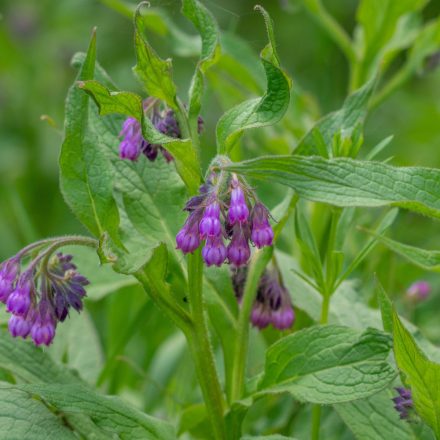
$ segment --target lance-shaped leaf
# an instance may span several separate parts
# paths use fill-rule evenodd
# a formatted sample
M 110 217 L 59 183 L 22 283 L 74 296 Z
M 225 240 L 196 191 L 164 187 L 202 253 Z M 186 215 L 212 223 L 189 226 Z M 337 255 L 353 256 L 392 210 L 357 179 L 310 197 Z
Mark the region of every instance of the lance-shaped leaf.
M 176 87 L 173 81 L 172 74 L 172 65 L 171 60 L 162 60 L 145 39 L 143 35 L 143 30 L 141 10 L 144 7 L 149 7 L 149 2 L 141 2 L 136 10 L 134 19 L 135 31 L 135 47 L 137 63 L 133 70 L 143 85 L 148 95 L 158 98 L 167 103 L 169 107 L 177 109 Z
M 291 82 L 280 66 L 276 49 L 272 24 L 270 17 L 262 7 L 258 6 L 256 8 L 262 13 L 265 20 L 269 41 L 268 45 L 261 52 L 261 59 L 267 78 L 267 89 L 265 94 L 260 98 L 253 99 L 244 102 L 231 109 L 222 116 L 219 121 L 216 128 L 217 136 L 217 148 L 220 154 L 228 153 L 245 130 L 274 124 L 280 120 L 287 110 L 290 98 L 290 92 Z
M 418 346 L 413 337 L 403 325 L 394 309 L 393 312 L 393 322 L 394 352 L 397 364 L 399 368 L 405 375 L 406 380 L 411 389 L 413 401 L 418 415 L 432 428 L 435 433 L 437 438 L 440 438 L 440 364 L 435 363 L 428 359 Z
M 398 412 L 393 408 L 392 399 L 396 394 L 390 390 L 386 389 L 366 399 L 358 400 L 346 403 L 334 405 L 334 408 L 353 433 L 357 439 L 364 439 L 368 440 L 383 439 L 413 440 L 415 438 L 408 423 L 404 423 L 400 420 Z
M 190 19 L 200 34 L 202 43 L 200 59 L 197 65 L 191 84 L 189 94 L 189 109 L 188 111 L 190 120 L 197 131 L 197 119 L 200 112 L 204 86 L 204 74 L 209 67 L 216 62 L 220 51 L 219 40 L 219 33 L 216 21 L 212 14 L 197 0 L 183 0 L 183 4 L 182 11 L 185 16 Z
M 66 414 L 80 414 L 90 416 L 96 426 L 111 438 L 116 435 L 119 439 L 125 438 L 133 440 L 149 439 L 156 440 L 171 440 L 176 438 L 173 427 L 165 421 L 150 416 L 140 411 L 114 396 L 110 397 L 101 395 L 86 387 L 79 385 L 55 385 L 44 384 L 40 385 L 23 385 L 16 388 L 39 396 L 43 400 L 49 403 L 58 410 Z M 92 433 L 90 438 L 94 438 Z
M 367 397 L 381 390 L 395 378 L 396 374 L 392 367 L 386 362 L 391 346 L 391 339 L 388 335 L 371 328 L 362 332 L 351 328 L 335 325 L 311 327 L 283 338 L 271 346 L 267 351 L 265 370 L 259 386 L 260 393 L 269 393 L 288 392 L 301 401 L 326 404 L 345 402 Z
M 79 90 L 75 84 L 69 90 L 66 102 L 65 135 L 59 162 L 60 166 L 60 181 L 61 191 L 65 200 L 74 213 L 79 219 L 94 235 L 99 236 L 106 230 L 113 238 L 117 237 L 119 218 L 117 207 L 112 194 L 112 179 L 111 166 L 103 151 L 98 134 L 90 127 L 89 102 L 89 97 Z M 94 75 L 96 50 L 96 35 L 94 31 L 89 47 L 86 58 L 80 69 L 77 79 L 82 80 L 92 79 Z
M 440 251 L 431 250 L 432 251 L 401 243 L 397 241 L 384 236 L 376 234 L 371 231 L 366 231 L 374 236 L 377 240 L 394 252 L 406 259 L 417 266 L 429 271 L 440 272 Z
M 173 156 L 176 162 L 176 166 L 180 176 L 187 186 L 190 192 L 194 193 L 197 191 L 200 180 L 200 170 L 195 152 L 189 139 L 177 139 L 166 135 L 156 130 L 149 118 L 145 116 L 141 97 L 131 92 L 123 92 L 111 91 L 106 87 L 97 81 L 87 81 L 79 83 L 79 87 L 91 95 L 98 106 L 100 115 L 116 114 L 121 114 L 133 117 L 142 123 L 142 131 L 143 137 L 151 143 L 163 145 Z
M 375 81 L 371 80 L 362 87 L 356 91 L 346 99 L 341 109 L 337 111 L 330 113 L 317 122 L 314 126 L 304 137 L 299 143 L 293 154 L 309 156 L 312 155 L 323 155 L 328 156 L 330 153 L 332 142 L 335 135 L 340 132 L 346 136 L 350 135 L 357 126 L 363 122 L 367 113 L 367 109 L 368 103 L 373 93 Z
M 229 170 L 252 177 L 263 179 L 267 182 L 282 184 L 293 188 L 300 196 L 310 200 L 345 207 L 353 206 L 364 207 L 375 207 L 389 205 L 405 208 L 426 215 L 436 218 L 440 218 L 440 170 L 420 167 L 397 167 L 378 162 L 370 162 L 341 158 L 328 160 L 318 157 L 280 156 L 258 158 L 224 167 Z

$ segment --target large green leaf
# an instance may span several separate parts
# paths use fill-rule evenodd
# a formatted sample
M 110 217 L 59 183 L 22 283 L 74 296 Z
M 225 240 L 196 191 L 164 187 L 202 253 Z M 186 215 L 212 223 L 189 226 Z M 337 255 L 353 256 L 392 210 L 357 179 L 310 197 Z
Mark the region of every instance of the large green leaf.
M 349 136 L 357 126 L 363 122 L 367 113 L 367 107 L 375 86 L 375 81 L 371 80 L 348 97 L 340 110 L 330 113 L 325 116 L 315 124 L 313 128 L 307 133 L 294 150 L 294 154 L 308 156 L 321 154 L 327 157 L 331 155 L 331 147 L 334 136 L 340 131 L 345 136 Z M 319 136 L 325 148 L 325 152 L 321 152 L 318 143 L 317 135 Z
M 74 213 L 80 220 L 94 235 L 99 236 L 106 230 L 112 237 L 116 239 L 119 221 L 118 210 L 112 194 L 112 179 L 111 166 L 102 149 L 102 144 L 98 135 L 90 126 L 90 117 L 88 104 L 89 98 L 77 88 L 75 83 L 70 89 L 66 101 L 65 135 L 60 157 L 60 179 L 61 191 L 67 203 Z M 96 35 L 93 33 L 87 55 L 76 80 L 84 80 L 93 79 L 95 66 L 96 44 Z
M 280 156 L 272 157 L 263 157 L 230 165 L 224 168 L 252 177 L 263 179 L 267 182 L 282 184 L 293 188 L 300 196 L 310 200 L 346 207 L 352 206 L 367 207 L 375 207 L 388 205 L 401 207 L 440 219 L 440 170 L 427 168 L 411 167 L 397 167 L 378 162 L 371 162 L 340 158 L 328 160 L 318 157 Z
M 129 92 L 119 92 L 111 91 L 98 81 L 86 81 L 79 84 L 82 89 L 92 96 L 98 107 L 101 115 L 122 114 L 128 116 L 135 117 L 142 125 L 142 131 L 144 138 L 149 140 L 149 142 L 166 146 L 166 148 L 175 158 L 177 170 L 191 192 L 196 192 L 200 181 L 200 170 L 195 151 L 189 139 L 178 139 L 170 137 L 159 132 L 144 114 L 142 103 L 142 99 L 136 94 Z
M 225 113 L 218 122 L 216 130 L 217 134 L 217 147 L 220 154 L 228 153 L 242 134 L 244 130 L 271 125 L 279 121 L 287 110 L 290 98 L 290 80 L 281 68 L 279 62 L 274 39 L 274 34 L 270 17 L 262 7 L 257 8 L 262 13 L 265 20 L 269 41 L 268 45 L 261 51 L 261 59 L 267 78 L 267 90 L 263 97 L 243 102 Z
M 155 97 L 164 101 L 170 107 L 176 109 L 177 107 L 176 87 L 173 81 L 172 74 L 172 65 L 171 60 L 162 60 L 146 40 L 143 35 L 143 22 L 141 14 L 141 9 L 146 6 L 150 6 L 148 2 L 141 2 L 136 10 L 134 19 L 135 25 L 135 47 L 137 63 L 133 70 L 143 85 L 148 95 Z
M 60 416 L 56 415 L 41 402 L 24 392 L 16 389 L 10 384 L 4 383 L 0 383 L 0 440 L 74 440 L 78 438 L 71 429 L 68 428 Z
M 40 382 L 49 383 L 69 383 L 81 381 L 80 379 L 70 372 L 67 368 L 63 368 L 55 363 L 48 355 L 31 343 L 20 339 L 13 339 L 5 330 L 0 330 L 0 367 L 10 372 L 19 380 L 34 383 Z
M 340 403 L 367 397 L 381 390 L 395 378 L 396 374 L 392 367 L 386 362 L 391 346 L 391 337 L 375 329 L 368 329 L 363 332 L 346 327 L 334 325 L 311 327 L 282 338 L 267 350 L 265 370 L 259 386 L 260 393 L 290 392 L 297 400 L 322 404 Z
M 190 120 L 194 129 L 197 130 L 198 123 L 197 119 L 200 111 L 204 87 L 204 75 L 206 71 L 217 59 L 220 51 L 218 26 L 214 17 L 198 0 L 183 0 L 183 4 L 182 11 L 185 16 L 190 19 L 200 34 L 202 45 L 200 59 L 197 65 L 191 84 L 189 94 L 189 109 L 188 111 Z
M 90 416 L 95 424 L 99 428 L 110 437 L 117 435 L 120 439 L 134 440 L 140 439 L 169 440 L 175 439 L 174 429 L 171 425 L 164 421 L 150 416 L 136 409 L 114 396 L 110 397 L 101 395 L 90 389 L 77 384 L 59 385 L 41 384 L 43 385 L 23 385 L 18 388 L 39 396 L 59 410 L 66 414 L 82 414 Z
M 416 343 L 413 337 L 403 325 L 394 309 L 393 311 L 393 321 L 394 352 L 397 364 L 399 368 L 405 375 L 406 381 L 411 388 L 413 401 L 418 414 L 433 430 L 438 438 L 440 438 L 440 365 L 431 361 L 422 351 Z
M 396 396 L 388 388 L 366 399 L 362 399 L 351 402 L 334 405 L 334 408 L 358 440 L 380 440 L 384 439 L 391 440 L 413 440 L 414 436 L 408 423 L 404 423 L 400 420 L 398 412 L 394 409 L 393 404 L 391 399 Z
M 412 263 L 424 269 L 436 272 L 440 272 L 440 251 L 430 250 L 432 251 L 401 243 L 397 241 L 381 235 L 371 234 L 380 242 L 397 254 L 405 258 Z

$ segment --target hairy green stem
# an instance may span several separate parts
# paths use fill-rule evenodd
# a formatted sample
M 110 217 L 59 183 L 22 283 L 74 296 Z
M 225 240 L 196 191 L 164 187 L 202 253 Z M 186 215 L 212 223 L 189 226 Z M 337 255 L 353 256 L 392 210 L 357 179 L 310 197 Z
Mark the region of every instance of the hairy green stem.
M 272 255 L 273 247 L 266 248 L 256 251 L 253 256 L 249 265 L 240 311 L 236 339 L 234 343 L 234 350 L 231 377 L 231 381 L 228 385 L 228 398 L 231 403 L 240 399 L 243 395 L 246 370 L 246 365 L 248 350 L 249 324 L 250 317 L 260 278 L 264 270 Z
M 213 431 L 213 439 L 220 440 L 226 439 L 224 420 L 225 403 L 216 368 L 212 349 L 209 337 L 209 332 L 205 312 L 205 307 L 203 299 L 202 285 L 203 275 L 203 265 L 200 250 L 200 248 L 188 256 L 188 289 L 189 302 L 193 324 L 192 331 L 187 336 L 189 346 L 195 365 L 197 375 L 205 402 L 209 419 L 210 419 Z
M 329 14 L 322 4 L 320 0 L 303 0 L 303 3 L 311 14 L 312 18 L 326 31 L 328 35 L 339 47 L 351 63 L 355 63 L 357 59 L 357 56 L 349 36 L 336 20 Z

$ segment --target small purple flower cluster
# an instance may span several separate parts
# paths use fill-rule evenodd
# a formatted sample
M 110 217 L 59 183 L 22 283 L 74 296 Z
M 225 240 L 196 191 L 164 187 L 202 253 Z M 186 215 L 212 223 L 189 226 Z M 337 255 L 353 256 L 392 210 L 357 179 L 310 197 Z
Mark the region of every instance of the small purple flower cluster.
M 21 267 L 20 263 L 23 256 L 20 253 L 0 265 L 0 301 L 6 304 L 6 310 L 12 315 L 9 320 L 8 327 L 12 336 L 26 338 L 30 335 L 36 345 L 50 345 L 55 335 L 57 323 L 65 320 L 71 307 L 79 312 L 83 308 L 82 300 L 86 294 L 84 287 L 89 284 L 88 280 L 77 272 L 76 267 L 72 262 L 72 256 L 58 253 L 50 258 L 45 266 L 42 262 L 47 261 L 39 256 L 35 258 L 24 272 L 20 273 Z
M 246 265 L 251 255 L 250 241 L 258 248 L 272 245 L 274 234 L 269 221 L 269 212 L 265 206 L 258 201 L 250 188 L 242 182 L 234 175 L 230 181 L 224 196 L 220 195 L 223 183 L 214 172 L 209 181 L 200 188 L 200 194 L 190 199 L 184 209 L 190 213 L 183 227 L 176 236 L 177 248 L 186 254 L 191 253 L 198 248 L 203 240 L 206 241 L 202 250 L 203 258 L 207 266 L 215 265 L 220 267 L 226 259 L 234 266 L 238 267 Z M 226 246 L 223 239 L 230 239 L 230 243 Z M 255 200 L 253 207 L 250 201 L 251 197 Z
M 295 315 L 289 293 L 281 281 L 280 276 L 277 270 L 273 269 L 264 273 L 259 282 L 257 296 L 254 302 L 251 317 L 252 324 L 260 329 L 266 328 L 270 323 L 275 328 L 282 330 L 292 327 L 295 319 Z M 240 303 L 242 298 L 247 274 L 247 268 L 239 268 L 232 273 L 232 280 L 234 289 L 237 299 Z
M 168 163 L 173 160 L 172 155 L 161 145 L 151 143 L 143 137 L 140 123 L 136 118 L 128 117 L 124 122 L 119 136 L 123 138 L 119 146 L 119 153 L 121 158 L 136 161 L 142 153 L 151 161 L 155 161 L 160 151 Z M 155 128 L 162 133 L 170 137 L 177 138 L 181 138 L 181 132 L 173 111 L 169 109 L 161 112 L 154 107 L 151 116 L 149 116 Z M 203 120 L 199 116 L 198 123 L 199 134 L 203 128 Z M 145 100 L 144 105 L 145 110 L 151 107 L 151 100 Z
M 402 387 L 397 387 L 396 390 L 398 392 L 398 396 L 392 399 L 394 403 L 394 408 L 398 411 L 400 415 L 400 419 L 409 419 L 410 413 L 413 408 L 412 394 L 410 389 Z

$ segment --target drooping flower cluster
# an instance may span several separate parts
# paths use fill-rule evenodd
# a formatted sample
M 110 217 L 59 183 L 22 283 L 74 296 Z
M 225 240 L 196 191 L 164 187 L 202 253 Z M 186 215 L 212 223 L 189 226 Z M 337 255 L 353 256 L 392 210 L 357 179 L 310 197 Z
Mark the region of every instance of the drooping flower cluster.
M 255 195 L 251 189 L 235 175 L 230 178 L 225 178 L 221 172 L 220 176 L 214 172 L 207 183 L 201 186 L 200 194 L 190 199 L 184 209 L 190 213 L 183 227 L 176 236 L 177 248 L 186 254 L 191 253 L 198 248 L 204 240 L 202 255 L 207 266 L 215 265 L 219 266 L 227 260 L 232 266 L 239 267 L 247 264 L 251 254 L 250 243 L 252 243 L 258 248 L 272 245 L 274 234 L 269 221 L 269 212 L 265 206 L 257 200 Z M 225 246 L 225 240 L 230 240 L 229 244 Z
M 161 145 L 151 143 L 143 137 L 140 122 L 135 118 L 129 117 L 124 121 L 120 136 L 122 139 L 119 146 L 119 153 L 121 158 L 135 161 L 143 154 L 151 161 L 155 161 L 160 151 L 168 163 L 173 160 L 172 155 Z M 181 138 L 181 131 L 173 110 L 168 109 L 161 111 L 159 110 L 152 99 L 148 99 L 144 101 L 144 109 L 156 129 L 167 136 L 175 138 Z M 199 134 L 203 128 L 203 120 L 199 116 L 198 123 Z
M 265 271 L 259 282 L 257 296 L 254 302 L 251 317 L 251 321 L 254 326 L 262 329 L 271 324 L 275 328 L 282 330 L 290 328 L 293 324 L 295 319 L 295 315 L 291 300 L 289 293 L 283 284 L 279 272 L 275 269 Z M 247 275 L 247 269 L 244 267 L 233 271 L 232 276 L 233 287 L 238 301 L 240 304 L 244 291 L 244 287 Z
M 400 419 L 408 419 L 413 408 L 412 394 L 410 389 L 402 387 L 397 387 L 396 390 L 398 392 L 398 396 L 392 399 L 394 403 L 394 408 L 398 411 L 400 415 Z
M 36 345 L 50 345 L 55 335 L 57 323 L 65 320 L 71 307 L 77 311 L 81 311 L 83 306 L 82 300 L 86 294 L 84 287 L 90 283 L 86 278 L 78 273 L 75 266 L 72 262 L 72 256 L 58 253 L 49 259 L 38 256 L 30 263 L 25 271 L 21 272 L 21 261 L 25 255 L 20 253 L 0 265 L 0 301 L 6 305 L 6 311 L 12 314 L 7 325 L 12 336 L 26 338 L 30 336 Z
M 422 280 L 415 282 L 407 289 L 406 294 L 407 299 L 411 301 L 417 302 L 422 301 L 428 298 L 431 292 L 431 286 L 429 282 Z

